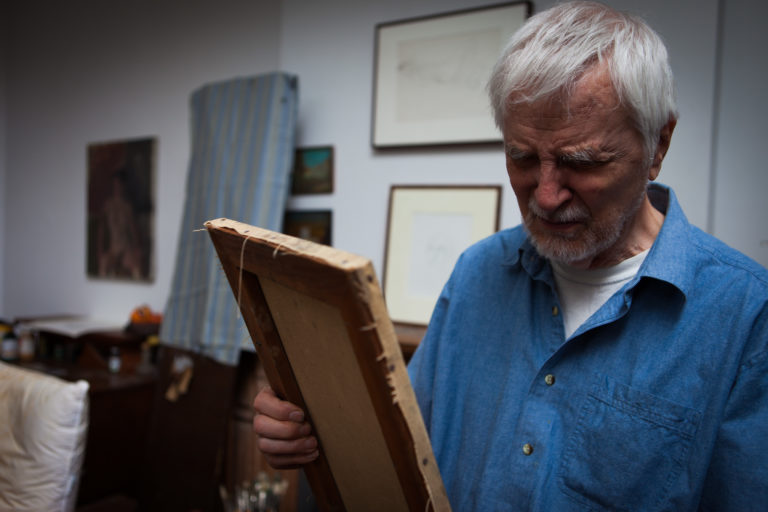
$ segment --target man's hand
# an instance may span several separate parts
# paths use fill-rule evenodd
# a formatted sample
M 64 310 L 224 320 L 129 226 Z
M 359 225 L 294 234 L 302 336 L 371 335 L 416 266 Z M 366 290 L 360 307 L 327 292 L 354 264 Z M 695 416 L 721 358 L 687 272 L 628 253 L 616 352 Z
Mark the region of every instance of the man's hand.
M 267 461 L 273 468 L 280 469 L 295 468 L 315 460 L 319 455 L 317 439 L 311 435 L 311 426 L 305 420 L 305 413 L 294 404 L 280 399 L 275 395 L 271 388 L 266 387 L 256 397 L 253 402 L 255 413 L 253 423 L 253 428 L 258 437 L 257 445 Z

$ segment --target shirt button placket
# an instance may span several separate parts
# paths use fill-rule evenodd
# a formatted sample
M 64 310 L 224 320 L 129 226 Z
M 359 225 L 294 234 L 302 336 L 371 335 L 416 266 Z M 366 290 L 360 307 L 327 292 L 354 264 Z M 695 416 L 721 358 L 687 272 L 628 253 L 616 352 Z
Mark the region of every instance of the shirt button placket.
M 532 455 L 534 451 L 534 446 L 530 443 L 526 443 L 522 445 L 522 452 L 526 457 Z M 546 374 L 543 379 L 546 385 L 550 386 L 554 385 L 556 379 L 553 374 Z

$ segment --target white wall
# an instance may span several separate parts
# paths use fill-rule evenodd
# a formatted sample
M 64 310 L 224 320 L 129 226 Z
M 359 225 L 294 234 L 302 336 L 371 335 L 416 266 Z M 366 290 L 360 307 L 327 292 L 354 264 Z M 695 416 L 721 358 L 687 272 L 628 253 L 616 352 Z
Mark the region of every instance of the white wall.
M 765 20 L 768 16 L 768 3 L 745 0 L 728 0 L 725 4 L 723 23 L 722 67 L 718 113 L 719 121 L 716 134 L 715 157 L 717 173 L 713 176 L 714 188 L 712 214 L 713 233 L 727 243 L 738 248 L 768 267 L 768 202 L 765 197 L 768 190 L 768 171 L 766 167 L 765 148 L 767 136 L 768 104 L 765 93 L 768 76 L 768 60 L 763 53 L 768 46 L 768 33 L 765 29 Z
M 209 82 L 237 76 L 274 71 L 278 66 L 279 0 L 187 0 L 180 2 L 141 0 L 83 0 L 76 2 L 48 2 L 42 10 L 34 2 L 12 1 L 7 70 L 7 154 L 5 248 L 4 314 L 8 316 L 66 313 L 80 313 L 124 321 L 132 308 L 143 303 L 162 311 L 168 294 L 175 255 L 189 152 L 188 100 L 193 90 Z M 86 277 L 86 147 L 88 143 L 152 135 L 159 139 L 156 185 L 156 281 L 150 285 L 91 280 Z
M 517 224 L 519 217 L 512 192 L 507 188 L 501 150 L 487 147 L 373 151 L 369 141 L 372 89 L 374 28 L 377 23 L 494 3 L 487 0 L 198 0 L 182 2 L 141 0 L 49 2 L 45 11 L 17 0 L 11 2 L 6 65 L 6 118 L 5 183 L 0 192 L 6 215 L 0 246 L 0 316 L 28 315 L 71 312 L 124 319 L 132 307 L 145 302 L 157 310 L 164 307 L 173 269 L 189 148 L 188 98 L 193 90 L 209 81 L 282 69 L 300 76 L 300 146 L 330 144 L 335 147 L 336 190 L 333 195 L 294 198 L 292 208 L 331 208 L 334 215 L 334 245 L 370 257 L 378 270 L 382 269 L 388 193 L 392 183 L 448 184 L 489 183 L 504 185 L 502 226 Z M 756 223 L 767 216 L 765 205 L 748 205 L 737 215 L 728 215 L 728 183 L 734 159 L 757 160 L 759 144 L 732 152 L 733 143 L 719 135 L 716 170 L 711 150 L 715 117 L 742 93 L 736 90 L 725 99 L 728 87 L 750 79 L 750 61 L 727 70 L 737 74 L 723 84 L 724 98 L 716 111 L 717 0 L 614 0 L 611 4 L 643 14 L 667 41 L 678 83 L 681 118 L 660 180 L 675 188 L 693 223 L 730 234 L 727 218 L 742 226 L 744 218 L 755 219 L 737 245 L 754 236 Z M 85 276 L 85 150 L 87 143 L 146 135 L 158 136 L 156 282 L 150 285 L 92 281 Z M 720 114 L 720 119 L 760 134 L 766 133 L 761 118 L 734 112 L 734 120 Z M 734 35 L 741 21 L 730 21 L 732 42 L 727 55 L 740 55 L 744 42 Z M 745 0 L 724 0 L 738 12 L 755 13 Z M 763 171 L 751 164 L 738 167 L 751 178 Z M 537 11 L 554 3 L 536 2 Z
M 283 68 L 296 72 L 301 80 L 300 145 L 334 144 L 336 152 L 337 191 L 331 198 L 296 198 L 291 206 L 307 208 L 331 206 L 334 214 L 334 245 L 370 257 L 380 272 L 383 262 L 388 191 L 391 184 L 414 183 L 444 184 L 490 183 L 503 184 L 502 227 L 509 227 L 520 221 L 513 193 L 506 183 L 503 157 L 499 148 L 384 151 L 374 152 L 369 144 L 372 89 L 372 61 L 375 24 L 382 22 L 489 4 L 488 0 L 391 0 L 387 2 L 340 0 L 309 2 L 302 0 L 284 0 L 280 58 Z M 681 116 L 660 180 L 673 186 L 691 221 L 706 228 L 709 188 L 710 152 L 700 150 L 711 145 L 714 92 L 717 0 L 691 0 L 671 2 L 667 0 L 615 0 L 608 3 L 643 15 L 666 40 L 677 75 Z M 555 3 L 542 1 L 534 3 L 537 12 Z
M 0 318 L 4 318 L 4 280 L 5 231 L 6 191 L 6 120 L 7 116 L 6 111 L 6 74 L 7 26 L 8 20 L 6 3 L 0 3 Z
M 376 269 L 381 273 L 386 233 L 386 219 L 390 184 L 420 184 L 487 183 L 504 185 L 502 225 L 517 224 L 519 217 L 513 195 L 506 184 L 503 155 L 499 148 L 473 148 L 420 149 L 374 152 L 370 143 L 371 107 L 373 88 L 374 31 L 376 23 L 487 4 L 487 0 L 433 0 L 429 1 L 395 0 L 384 2 L 345 0 L 330 0 L 312 3 L 300 0 L 285 0 L 283 4 L 283 28 L 280 45 L 282 66 L 297 73 L 301 79 L 299 144 L 305 146 L 331 144 L 335 147 L 336 190 L 332 197 L 296 197 L 290 206 L 297 208 L 332 207 L 334 219 L 334 245 L 371 258 Z

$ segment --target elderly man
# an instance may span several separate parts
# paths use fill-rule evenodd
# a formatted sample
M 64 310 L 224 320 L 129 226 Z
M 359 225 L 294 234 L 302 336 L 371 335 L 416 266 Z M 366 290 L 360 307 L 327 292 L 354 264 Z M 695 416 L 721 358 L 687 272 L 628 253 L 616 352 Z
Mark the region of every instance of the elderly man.
M 514 35 L 492 73 L 489 89 L 496 120 L 503 134 L 508 173 L 525 225 L 500 232 L 464 252 L 440 297 L 426 335 L 408 368 L 452 506 L 458 511 L 524 510 L 757 510 L 768 504 L 768 275 L 765 269 L 689 224 L 671 190 L 655 184 L 677 120 L 672 79 L 663 42 L 643 21 L 598 4 L 575 2 L 561 5 L 534 16 Z M 316 457 L 316 443 L 299 410 L 265 390 L 256 397 L 254 426 L 262 451 L 275 466 L 300 464 Z

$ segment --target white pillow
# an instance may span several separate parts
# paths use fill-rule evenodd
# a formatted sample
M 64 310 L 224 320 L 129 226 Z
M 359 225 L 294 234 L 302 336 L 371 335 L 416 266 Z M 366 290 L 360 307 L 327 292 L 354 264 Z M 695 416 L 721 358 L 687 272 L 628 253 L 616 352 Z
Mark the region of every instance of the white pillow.
M 80 473 L 85 447 L 88 418 L 88 382 L 82 381 L 72 383 L 40 373 L 0 362 L 0 512 L 12 511 L 63 512 L 74 510 Z

